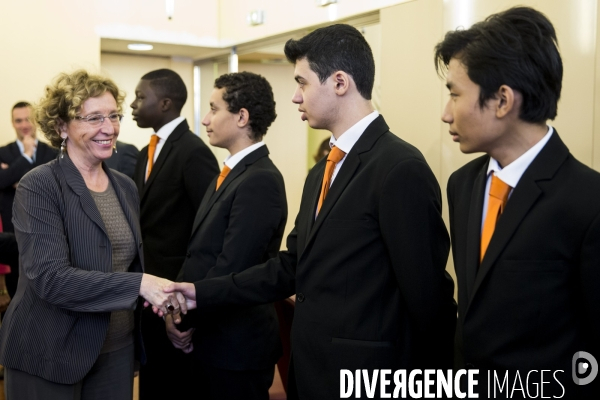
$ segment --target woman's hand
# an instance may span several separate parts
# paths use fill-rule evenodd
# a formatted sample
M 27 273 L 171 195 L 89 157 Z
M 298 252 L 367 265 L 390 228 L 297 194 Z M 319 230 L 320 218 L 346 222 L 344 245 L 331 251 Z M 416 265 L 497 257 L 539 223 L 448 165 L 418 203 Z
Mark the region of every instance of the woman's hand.
M 181 318 L 180 313 L 187 314 L 187 307 L 186 300 L 181 293 L 165 293 L 163 289 L 174 282 L 148 274 L 143 274 L 140 289 L 140 295 L 157 310 L 163 315 L 172 314 L 174 323 L 181 323 Z

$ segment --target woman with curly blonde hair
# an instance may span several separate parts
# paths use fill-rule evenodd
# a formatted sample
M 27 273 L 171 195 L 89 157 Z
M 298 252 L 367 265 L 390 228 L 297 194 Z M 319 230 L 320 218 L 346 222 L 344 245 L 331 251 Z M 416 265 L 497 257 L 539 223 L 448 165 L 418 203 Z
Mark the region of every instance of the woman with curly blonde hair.
M 60 74 L 47 89 L 36 110 L 38 124 L 50 142 L 61 149 L 57 159 L 34 169 L 22 178 L 16 192 L 13 221 L 20 254 L 20 279 L 17 292 L 5 316 L 0 333 L 0 363 L 6 367 L 5 380 L 7 399 L 132 399 L 135 355 L 143 357 L 139 327 L 140 296 L 164 313 L 171 312 L 178 321 L 180 310 L 186 312 L 185 299 L 179 294 L 166 296 L 161 289 L 171 281 L 143 273 L 143 256 L 139 220 L 139 197 L 133 181 L 121 173 L 108 169 L 103 161 L 110 157 L 119 133 L 123 95 L 110 79 L 81 70 L 69 74 Z

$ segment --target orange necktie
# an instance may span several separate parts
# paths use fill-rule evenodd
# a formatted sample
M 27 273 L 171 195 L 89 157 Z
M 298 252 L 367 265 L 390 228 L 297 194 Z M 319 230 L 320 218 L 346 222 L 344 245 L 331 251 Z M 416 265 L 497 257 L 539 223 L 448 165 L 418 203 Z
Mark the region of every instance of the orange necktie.
M 216 190 L 218 190 L 221 185 L 231 170 L 226 164 L 223 169 L 219 175 L 218 180 L 217 178 Z
M 495 229 L 498 217 L 503 213 L 511 189 L 511 187 L 493 174 L 489 192 L 487 212 L 481 236 L 481 242 L 480 261 L 482 261 Z
M 152 134 L 150 143 L 148 147 L 148 165 L 146 179 L 147 180 L 151 172 L 154 162 L 154 156 L 157 144 L 159 140 L 159 139 L 157 135 L 153 135 Z
M 330 188 L 331 184 L 332 177 L 336 164 L 342 160 L 346 154 L 346 153 L 334 146 L 327 157 L 327 161 L 320 195 L 317 210 L 317 214 L 319 213 L 325 198 Z

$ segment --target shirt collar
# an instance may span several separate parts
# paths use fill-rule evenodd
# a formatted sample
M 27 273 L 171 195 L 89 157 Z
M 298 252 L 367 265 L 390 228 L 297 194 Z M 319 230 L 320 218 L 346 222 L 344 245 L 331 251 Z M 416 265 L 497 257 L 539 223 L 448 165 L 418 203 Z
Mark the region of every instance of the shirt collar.
M 490 172 L 494 172 L 498 178 L 513 188 L 515 188 L 518 182 L 528 167 L 543 148 L 550 138 L 554 130 L 550 125 L 546 134 L 546 135 L 526 152 L 514 161 L 503 168 L 501 168 L 498 162 L 494 158 L 490 158 L 487 171 L 487 174 L 489 178 Z
M 20 139 L 16 139 L 16 141 L 17 145 L 20 150 L 21 153 L 24 153 L 24 146 L 21 140 Z M 38 140 L 36 137 L 35 141 L 36 147 L 38 144 Z
M 228 167 L 232 169 L 244 158 L 249 154 L 259 148 L 265 145 L 265 143 L 261 141 L 245 148 L 234 155 L 229 155 L 223 163 Z
M 330 147 L 336 146 L 345 153 L 348 154 L 369 125 L 379 116 L 377 109 L 363 118 L 351 127 L 346 131 L 336 140 L 332 134 L 330 141 Z
M 181 116 L 176 118 L 168 123 L 162 126 L 155 134 L 162 140 L 166 140 L 178 125 L 185 120 L 185 117 Z

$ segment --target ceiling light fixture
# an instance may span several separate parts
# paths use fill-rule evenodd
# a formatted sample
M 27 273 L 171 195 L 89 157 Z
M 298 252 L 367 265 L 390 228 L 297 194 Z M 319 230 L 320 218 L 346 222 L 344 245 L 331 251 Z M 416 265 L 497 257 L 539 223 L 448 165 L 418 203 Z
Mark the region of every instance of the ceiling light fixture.
M 135 44 L 128 44 L 128 46 L 127 46 L 129 50 L 140 51 L 148 51 L 153 49 L 153 45 L 149 44 L 133 43 Z

